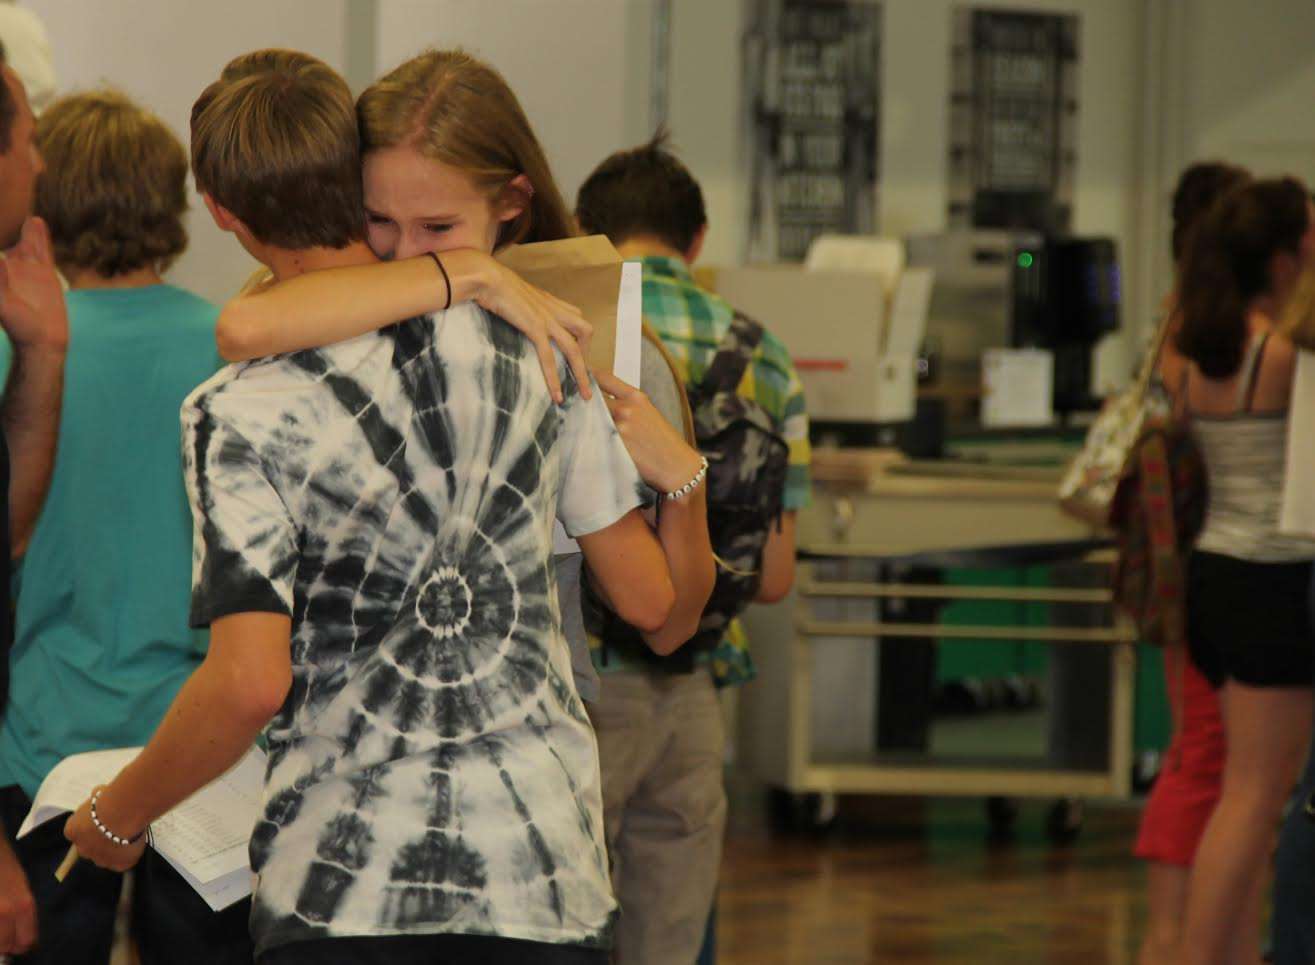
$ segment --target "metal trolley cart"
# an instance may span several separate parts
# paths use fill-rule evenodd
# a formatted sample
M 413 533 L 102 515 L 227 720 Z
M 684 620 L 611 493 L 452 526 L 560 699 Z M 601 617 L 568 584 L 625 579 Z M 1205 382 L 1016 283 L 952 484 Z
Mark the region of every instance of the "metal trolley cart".
M 916 465 L 896 460 L 875 467 L 863 479 L 817 484 L 813 506 L 799 518 L 800 572 L 792 601 L 793 619 L 783 619 L 779 608 L 754 608 L 747 617 L 760 677 L 741 697 L 740 753 L 751 770 L 779 793 L 804 804 L 840 793 L 986 796 L 993 826 L 1011 822 L 1014 798 L 1053 798 L 1049 827 L 1056 839 L 1077 832 L 1082 798 L 1128 796 L 1131 784 L 1135 633 L 1113 610 L 1105 572 L 1112 555 L 1097 550 L 1100 534 L 1063 515 L 1055 504 L 1053 472 Z M 1065 714 L 1066 704 L 1086 705 L 1088 721 L 1058 737 L 1052 720 L 1050 753 L 1034 759 L 954 758 L 881 747 L 873 738 L 873 706 L 931 677 L 926 665 L 903 678 L 874 680 L 873 640 L 887 647 L 915 638 L 1030 641 L 1053 646 L 1050 701 L 1053 713 Z M 909 568 L 1021 566 L 1059 563 L 1063 585 L 1018 587 L 950 585 L 908 579 Z M 950 626 L 936 622 L 935 607 L 956 600 L 988 600 L 1046 604 L 1051 625 Z M 847 727 L 867 732 L 869 747 L 817 748 L 819 735 Z M 828 666 L 828 653 L 836 648 L 867 657 L 867 664 Z

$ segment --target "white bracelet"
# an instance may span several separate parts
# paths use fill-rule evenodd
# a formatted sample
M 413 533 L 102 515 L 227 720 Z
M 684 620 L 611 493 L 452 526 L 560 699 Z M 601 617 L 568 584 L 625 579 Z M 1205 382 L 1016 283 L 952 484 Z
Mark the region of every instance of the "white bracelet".
M 707 458 L 701 457 L 701 466 L 693 478 L 683 486 L 676 490 L 665 494 L 665 500 L 678 500 L 688 495 L 704 481 L 709 468 L 709 464 Z
M 130 839 L 118 836 L 108 829 L 99 819 L 97 809 L 97 801 L 104 788 L 95 789 L 90 799 L 90 816 L 93 824 L 100 833 L 118 846 L 129 846 L 141 839 L 145 831 Z

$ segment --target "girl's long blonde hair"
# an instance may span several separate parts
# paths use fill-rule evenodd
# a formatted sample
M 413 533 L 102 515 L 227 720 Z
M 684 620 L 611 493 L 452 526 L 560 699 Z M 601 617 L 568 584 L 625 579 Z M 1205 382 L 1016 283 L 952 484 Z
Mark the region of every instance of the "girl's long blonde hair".
M 542 148 L 514 94 L 498 70 L 463 51 L 430 49 L 397 67 L 368 88 L 356 102 L 362 153 L 389 147 L 412 146 L 423 155 L 467 173 L 492 201 L 506 199 L 512 180 L 523 173 L 534 190 L 520 215 L 502 225 L 496 243 L 497 249 L 513 243 L 555 240 L 576 235 L 573 221 L 557 187 Z

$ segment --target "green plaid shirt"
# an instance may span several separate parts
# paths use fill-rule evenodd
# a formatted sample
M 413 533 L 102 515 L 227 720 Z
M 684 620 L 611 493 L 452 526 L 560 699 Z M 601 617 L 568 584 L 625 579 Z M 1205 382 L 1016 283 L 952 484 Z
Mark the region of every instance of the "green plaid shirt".
M 661 339 L 688 387 L 700 383 L 732 321 L 733 310 L 727 302 L 697 285 L 683 260 L 655 256 L 643 258 L 643 318 Z M 775 421 L 790 450 L 783 506 L 788 511 L 799 510 L 811 501 L 810 461 L 811 454 L 803 388 L 786 348 L 778 338 L 766 332 L 738 389 L 741 395 L 758 403 Z M 742 626 L 738 620 L 732 623 L 726 638 L 706 657 L 718 686 L 738 685 L 753 679 L 756 673 Z M 601 672 L 638 669 L 646 664 L 612 649 L 603 663 L 595 650 L 596 663 Z

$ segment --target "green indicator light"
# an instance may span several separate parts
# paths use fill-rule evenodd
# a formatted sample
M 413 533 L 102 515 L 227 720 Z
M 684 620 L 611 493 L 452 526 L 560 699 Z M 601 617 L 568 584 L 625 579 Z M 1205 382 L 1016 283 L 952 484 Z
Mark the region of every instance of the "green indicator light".
M 1032 267 L 1034 262 L 1033 255 L 1028 252 L 1023 252 L 1018 255 L 1017 260 L 1019 267 L 1026 269 Z

